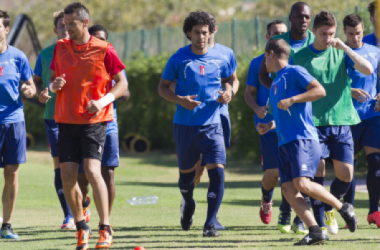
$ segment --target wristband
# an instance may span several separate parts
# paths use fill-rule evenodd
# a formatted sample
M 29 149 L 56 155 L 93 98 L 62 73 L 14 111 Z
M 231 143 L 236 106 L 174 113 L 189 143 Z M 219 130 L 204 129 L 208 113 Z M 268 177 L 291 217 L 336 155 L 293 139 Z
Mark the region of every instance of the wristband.
M 110 93 L 107 93 L 106 95 L 99 100 L 100 105 L 101 103 L 102 108 L 106 107 L 107 106 L 115 100 L 115 98 L 114 94 Z
M 54 91 L 52 87 L 53 83 L 52 81 L 49 86 L 49 88 L 52 93 L 56 93 L 58 91 Z

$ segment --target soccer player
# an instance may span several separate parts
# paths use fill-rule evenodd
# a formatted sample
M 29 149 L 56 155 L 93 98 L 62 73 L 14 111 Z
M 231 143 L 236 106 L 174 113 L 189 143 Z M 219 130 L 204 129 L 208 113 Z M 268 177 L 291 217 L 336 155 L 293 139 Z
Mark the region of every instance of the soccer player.
M 101 172 L 107 187 L 109 204 L 109 215 L 111 214 L 112 206 L 114 201 L 115 195 L 114 172 L 115 168 L 119 166 L 119 147 L 118 128 L 117 121 L 116 104 L 116 100 L 113 103 L 113 121 L 109 121 L 107 124 L 107 133 L 104 148 L 104 152 L 102 157 L 101 168 Z M 82 193 L 82 197 L 85 199 L 82 202 L 84 214 L 89 210 L 89 197 L 87 197 L 89 190 L 89 183 L 86 177 L 83 166 L 83 160 L 79 167 L 78 178 L 78 183 Z M 99 25 L 95 25 L 89 28 L 89 34 L 101 40 L 108 42 L 108 32 L 103 26 Z M 127 90 L 122 97 L 118 99 L 122 101 L 128 101 L 130 94 L 128 90 Z M 112 84 L 108 87 L 112 88 Z M 125 76 L 126 77 L 125 71 L 123 71 Z M 114 84 L 114 80 L 112 83 Z
M 376 9 L 376 1 L 374 1 L 369 4 L 367 9 L 370 14 L 370 20 L 374 27 L 374 33 L 371 34 L 364 37 L 363 40 L 364 43 L 367 43 L 374 46 L 378 46 L 379 45 L 378 40 L 378 36 L 379 38 L 380 34 L 377 34 L 378 31 L 377 24 L 378 13 Z
M 359 124 L 351 126 L 351 130 L 354 143 L 354 169 L 356 169 L 357 159 L 357 154 L 364 146 L 368 165 L 367 180 L 366 180 L 369 198 L 369 213 L 366 220 L 370 223 L 373 223 L 380 227 L 380 214 L 378 210 L 378 203 L 380 195 L 380 101 L 380 95 L 378 89 L 378 78 L 377 71 L 380 58 L 380 50 L 376 47 L 362 42 L 364 27 L 361 17 L 356 14 L 350 14 L 345 17 L 343 21 L 345 34 L 347 38 L 346 44 L 354 51 L 361 56 L 367 59 L 375 70 L 371 75 L 365 75 L 356 70 L 353 66 L 352 60 L 346 56 L 346 63 L 348 66 L 348 74 L 352 80 L 351 89 L 352 100 L 355 107 L 361 120 Z M 344 197 L 344 201 L 353 204 L 355 195 L 355 178 L 353 177 L 350 188 Z
M 109 248 L 113 243 L 113 239 L 109 221 L 109 204 L 106 184 L 101 174 L 101 162 L 106 136 L 107 122 L 113 120 L 113 109 L 112 102 L 126 91 L 128 87 L 123 71 L 125 67 L 118 57 L 112 45 L 90 35 L 88 31 L 88 25 L 90 16 L 87 8 L 79 2 L 74 2 L 64 9 L 64 19 L 65 27 L 69 34 L 69 38 L 57 41 L 51 67 L 51 79 L 50 88 L 52 92 L 57 92 L 54 120 L 59 124 L 58 152 L 65 197 L 73 214 L 77 229 L 77 249 L 89 249 L 89 239 L 91 232 L 84 219 L 82 203 L 83 199 L 77 181 L 78 169 L 79 165 L 84 157 L 84 171 L 92 187 L 94 200 L 100 219 L 99 233 L 100 237 L 95 248 Z M 115 80 L 115 85 L 107 92 L 107 88 L 113 79 Z
M 314 43 L 294 54 L 291 60 L 291 64 L 304 66 L 308 72 L 320 82 L 326 91 L 326 97 L 314 102 L 313 105 L 313 121 L 318 130 L 319 139 L 322 151 L 321 159 L 332 159 L 336 176 L 330 187 L 331 193 L 338 199 L 342 198 L 347 191 L 351 183 L 353 175 L 353 141 L 350 126 L 360 123 L 359 117 L 352 103 L 350 82 L 348 78 L 347 69 L 353 66 L 356 70 L 365 75 L 371 75 L 374 71 L 370 62 L 356 53 L 346 45 L 338 38 L 334 38 L 336 31 L 336 19 L 332 14 L 326 11 L 322 11 L 314 18 L 313 31 L 315 38 Z M 318 200 L 312 202 L 315 217 L 320 227 L 326 226 L 328 231 L 332 234 L 337 234 L 338 228 L 334 212 L 329 204 L 324 205 Z M 321 160 L 320 165 L 314 180 L 322 186 L 324 178 L 324 160 Z M 346 63 L 346 56 L 352 60 L 351 66 Z
M 192 13 L 184 20 L 183 30 L 187 38 L 191 41 L 191 45 L 178 50 L 169 60 L 163 73 L 158 89 L 160 96 L 178 105 L 174 118 L 173 130 L 176 143 L 176 151 L 178 156 L 179 174 L 179 187 L 186 204 L 181 219 L 182 230 L 188 231 L 191 227 L 195 210 L 195 202 L 193 198 L 195 171 L 195 165 L 202 153 L 202 164 L 207 166 L 210 182 L 207 195 L 208 205 L 207 218 L 204 225 L 203 236 L 208 237 L 216 237 L 220 234 L 214 229 L 214 221 L 222 200 L 224 191 L 224 167 L 226 158 L 223 131 L 221 124 L 219 107 L 220 103 L 225 104 L 231 100 L 232 94 L 232 69 L 228 61 L 216 50 L 208 48 L 208 40 L 215 29 L 215 23 L 207 12 L 197 11 Z M 175 94 L 170 89 L 170 85 L 176 79 Z
M 10 30 L 10 18 L 7 12 L 0 10 L 0 153 L 0 167 L 4 169 L 4 185 L 2 199 L 3 221 L 0 232 L 1 238 L 12 239 L 18 239 L 19 237 L 13 230 L 11 226 L 11 221 L 15 206 L 16 199 L 18 191 L 18 173 L 19 165 L 26 162 L 26 133 L 23 108 L 21 100 L 21 93 L 27 98 L 32 98 L 36 93 L 36 88 L 32 78 L 33 72 L 27 57 L 23 52 L 11 46 L 6 43 L 6 37 Z M 20 80 L 26 82 L 20 87 Z
M 270 94 L 270 101 L 272 109 L 274 121 L 267 123 L 258 123 L 258 130 L 260 134 L 264 134 L 275 127 L 279 138 L 278 144 L 279 148 L 279 172 L 281 181 L 282 191 L 285 197 L 297 214 L 305 223 L 309 229 L 309 234 L 294 245 L 309 245 L 322 244 L 327 240 L 327 236 L 323 233 L 314 218 L 307 203 L 299 192 L 302 192 L 314 198 L 330 204 L 337 209 L 349 227 L 351 232 L 356 231 L 357 219 L 352 205 L 347 203 L 343 204 L 322 186 L 310 180 L 313 179 L 319 165 L 321 150 L 319 143 L 318 134 L 313 122 L 311 103 L 327 95 L 321 84 L 302 67 L 288 65 L 290 50 L 288 43 L 282 39 L 269 40 L 265 49 L 266 65 L 268 72 L 275 72 L 276 76 L 271 87 Z
M 54 44 L 42 50 L 37 59 L 34 71 L 34 81 L 36 85 L 37 91 L 39 94 L 39 101 L 42 103 L 46 103 L 45 106 L 44 119 L 46 127 L 46 131 L 51 155 L 53 159 L 55 176 L 54 181 L 55 188 L 64 214 L 64 220 L 61 229 L 75 229 L 75 224 L 73 216 L 65 198 L 62 184 L 61 171 L 59 165 L 57 146 L 58 136 L 58 125 L 54 120 L 54 115 L 56 94 L 51 92 L 49 89 L 51 71 L 50 67 L 53 56 L 54 50 L 56 44 Z M 53 30 L 56 35 L 58 40 L 63 39 L 68 37 L 63 20 L 64 12 L 56 12 L 54 15 L 54 28 Z

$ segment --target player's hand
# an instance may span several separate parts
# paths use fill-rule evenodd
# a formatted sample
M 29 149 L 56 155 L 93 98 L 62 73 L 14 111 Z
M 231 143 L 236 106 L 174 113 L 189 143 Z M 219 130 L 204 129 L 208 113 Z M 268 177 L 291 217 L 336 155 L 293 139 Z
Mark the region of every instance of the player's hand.
M 53 91 L 55 91 L 55 92 L 62 89 L 62 88 L 66 83 L 65 78 L 64 80 L 65 74 L 61 75 L 63 76 L 57 77 L 55 78 L 53 82 L 52 87 Z
M 48 88 L 44 88 L 46 89 L 40 93 L 39 96 L 39 101 L 42 103 L 47 103 L 48 101 L 51 97 L 50 95 L 49 97 Z
M 375 112 L 379 112 L 380 110 L 380 94 L 379 94 L 374 98 L 373 99 L 373 100 L 377 100 L 376 104 L 375 105 L 375 109 L 374 107 Z
M 283 110 L 287 110 L 289 107 L 293 105 L 293 99 L 291 98 L 287 98 L 289 99 L 284 99 L 279 102 L 278 104 L 278 108 Z
M 259 118 L 262 119 L 267 115 L 269 106 L 259 106 L 259 107 L 254 110 L 254 111 Z
M 180 103 L 177 104 L 179 104 L 183 107 L 189 110 L 193 110 L 194 109 L 202 103 L 198 101 L 193 100 L 197 97 L 197 95 L 193 95 L 191 96 L 183 96 Z
M 345 50 L 343 49 L 347 46 L 338 38 L 334 38 L 329 42 L 330 44 L 330 46 L 339 50 Z
M 222 95 L 217 99 L 217 103 L 218 102 L 222 104 L 226 104 L 229 103 L 232 99 L 232 94 L 231 92 L 223 91 L 218 91 L 219 95 L 220 94 Z
M 95 115 L 91 118 L 93 118 L 97 117 L 100 112 L 102 109 L 102 104 L 101 106 L 100 102 L 93 100 L 91 100 L 88 104 L 86 108 L 89 112 L 89 114 L 93 114 Z
M 269 128 L 268 124 L 262 123 L 258 123 L 257 127 L 256 127 L 258 131 L 259 134 L 262 135 L 266 134 L 269 130 Z
M 32 98 L 35 94 L 35 93 L 32 88 L 32 87 L 27 84 L 24 83 L 21 87 L 21 89 L 20 89 L 22 93 L 23 93 L 26 98 Z
M 365 91 L 361 89 L 357 88 L 351 88 L 351 94 L 353 98 L 355 98 L 358 102 L 363 103 L 367 101 L 371 96 Z

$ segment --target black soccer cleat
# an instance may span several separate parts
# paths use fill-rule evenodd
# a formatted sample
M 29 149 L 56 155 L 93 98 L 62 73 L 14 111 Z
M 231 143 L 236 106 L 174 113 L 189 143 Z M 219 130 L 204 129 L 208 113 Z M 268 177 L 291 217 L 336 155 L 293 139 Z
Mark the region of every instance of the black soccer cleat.
M 205 227 L 204 226 L 203 235 L 205 237 L 218 237 L 220 236 L 219 232 L 215 229 L 214 225 L 210 225 Z
M 184 231 L 188 231 L 192 225 L 193 221 L 193 217 L 195 212 L 195 208 L 194 210 L 188 210 L 184 209 L 181 218 L 181 224 L 182 228 Z
M 354 232 L 356 230 L 358 222 L 357 223 L 357 218 L 354 211 L 354 207 L 350 204 L 345 202 L 342 207 L 341 210 L 338 211 L 342 217 L 345 221 L 347 225 L 350 232 Z
M 323 245 L 327 239 L 325 234 L 321 233 L 318 234 L 314 233 L 309 233 L 309 234 L 305 236 L 302 240 L 294 244 L 295 246 L 312 245 L 318 245 L 322 244 Z

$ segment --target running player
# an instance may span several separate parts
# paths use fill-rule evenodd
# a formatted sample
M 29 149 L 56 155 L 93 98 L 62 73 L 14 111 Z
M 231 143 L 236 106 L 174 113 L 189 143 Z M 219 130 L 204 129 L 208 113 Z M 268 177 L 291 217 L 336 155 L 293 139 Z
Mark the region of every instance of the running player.
M 126 91 L 128 86 L 123 71 L 125 67 L 118 57 L 112 45 L 90 35 L 88 31 L 88 25 L 90 16 L 87 8 L 78 1 L 67 6 L 64 11 L 64 22 L 70 38 L 57 41 L 51 67 L 51 77 L 50 90 L 57 93 L 54 119 L 59 125 L 58 152 L 65 197 L 73 214 L 76 223 L 78 240 L 77 249 L 89 249 L 89 239 L 91 232 L 84 219 L 82 204 L 82 196 L 77 181 L 78 167 L 84 157 L 84 171 L 92 187 L 95 204 L 100 218 L 99 230 L 100 236 L 95 248 L 109 248 L 113 243 L 113 239 L 109 221 L 109 204 L 106 184 L 101 174 L 101 163 L 107 127 L 107 121 L 113 120 L 113 107 L 112 102 Z M 107 94 L 107 88 L 114 78 L 115 85 Z
M 305 68 L 298 66 L 292 66 L 288 65 L 290 50 L 288 43 L 282 39 L 269 40 L 265 50 L 266 64 L 268 72 L 276 72 L 276 77 L 273 82 L 270 92 L 270 99 L 274 120 L 266 124 L 258 123 L 258 132 L 262 135 L 275 127 L 279 138 L 279 169 L 282 191 L 287 200 L 298 215 L 305 223 L 309 229 L 309 234 L 294 245 L 309 245 L 322 244 L 327 240 L 327 236 L 323 233 L 314 218 L 307 203 L 303 198 L 300 191 L 314 198 L 330 204 L 337 209 L 349 227 L 351 232 L 356 231 L 357 219 L 352 205 L 347 203 L 343 204 L 322 186 L 310 180 L 313 179 L 319 165 L 321 150 L 318 140 L 318 133 L 313 123 L 311 102 L 326 96 L 326 92 L 320 83 L 307 72 Z
M 238 90 L 239 86 L 239 81 L 237 77 L 236 72 L 237 65 L 235 55 L 231 49 L 218 43 L 215 43 L 215 35 L 217 32 L 218 28 L 216 25 L 216 20 L 213 14 L 209 13 L 210 17 L 214 22 L 215 26 L 215 29 L 213 33 L 211 33 L 208 43 L 209 48 L 211 48 L 217 51 L 229 62 L 234 73 L 232 75 L 233 87 L 232 85 L 233 96 L 235 96 Z M 220 105 L 220 116 L 223 132 L 226 149 L 230 147 L 231 130 L 231 126 L 229 114 L 228 109 L 228 104 Z M 196 164 L 195 176 L 194 183 L 195 188 L 200 182 L 205 169 L 205 166 L 201 164 L 202 160 L 202 155 L 200 159 Z M 223 230 L 226 228 L 220 224 L 216 217 L 214 224 L 216 230 Z M 181 208 L 180 210 L 182 215 L 185 204 L 185 201 L 182 197 Z M 175 92 L 175 84 L 172 84 L 171 89 Z
M 208 41 L 211 34 L 215 29 L 214 21 L 207 12 L 197 11 L 192 13 L 184 20 L 183 31 L 192 44 L 179 50 L 169 59 L 159 84 L 158 91 L 161 96 L 169 101 L 177 103 L 177 110 L 174 117 L 173 130 L 176 142 L 176 151 L 178 156 L 179 172 L 179 187 L 186 204 L 181 219 L 182 228 L 186 231 L 191 227 L 195 210 L 195 202 L 193 198 L 195 171 L 195 165 L 202 153 L 202 165 L 207 165 L 210 181 L 207 198 L 208 202 L 208 210 L 203 232 L 204 237 L 216 237 L 220 234 L 214 229 L 214 221 L 222 200 L 224 191 L 224 181 L 225 147 L 220 117 L 219 103 L 226 104 L 231 100 L 232 92 L 232 77 L 233 71 L 228 61 L 216 50 L 208 48 Z M 175 94 L 170 89 L 170 85 L 176 79 Z M 224 91 L 219 90 L 222 86 Z
M 378 40 L 379 34 L 376 33 L 378 32 L 377 23 L 378 13 L 376 9 L 376 1 L 374 1 L 369 4 L 367 9 L 370 14 L 370 20 L 374 27 L 375 32 L 371 34 L 364 37 L 363 40 L 364 43 L 367 43 L 374 46 L 378 46 L 379 45 Z
M 316 78 L 326 90 L 326 97 L 313 103 L 313 117 L 314 123 L 317 128 L 322 152 L 321 159 L 332 159 L 336 176 L 331 185 L 330 191 L 338 199 L 342 198 L 347 191 L 351 183 L 353 175 L 353 141 L 350 126 L 360 123 L 359 117 L 352 103 L 350 82 L 348 78 L 347 69 L 351 67 L 345 61 L 345 57 L 349 57 L 352 61 L 353 68 L 366 75 L 371 75 L 373 72 L 373 68 L 370 62 L 356 53 L 346 45 L 338 38 L 334 38 L 336 31 L 336 19 L 332 14 L 326 11 L 322 11 L 314 18 L 313 31 L 315 38 L 314 43 L 294 54 L 291 64 L 304 66 L 312 76 Z M 317 200 L 313 202 L 314 215 L 320 227 L 324 227 L 324 223 L 331 234 L 337 234 L 338 227 L 332 207 Z M 321 160 L 320 166 L 314 179 L 318 183 L 322 185 L 324 178 L 324 160 Z
M 351 130 L 354 143 L 354 170 L 356 169 L 357 159 L 357 153 L 364 147 L 367 159 L 368 167 L 367 178 L 366 182 L 369 196 L 369 213 L 366 220 L 370 223 L 373 223 L 380 227 L 380 214 L 378 210 L 378 202 L 380 195 L 380 101 L 380 95 L 378 89 L 378 80 L 377 71 L 380 58 L 380 50 L 376 47 L 362 42 L 364 27 L 361 17 L 356 14 L 346 15 L 343 21 L 345 34 L 347 38 L 346 44 L 359 55 L 367 59 L 375 70 L 371 75 L 365 75 L 359 72 L 353 67 L 353 63 L 351 59 L 346 56 L 346 63 L 348 66 L 348 74 L 352 80 L 351 89 L 352 100 L 361 120 L 359 124 L 351 126 Z M 350 188 L 344 197 L 344 201 L 354 205 L 355 189 L 355 178 L 353 177 Z
M 23 105 L 21 101 L 21 93 L 28 98 L 32 98 L 36 93 L 35 85 L 32 78 L 33 72 L 27 57 L 24 53 L 6 43 L 6 37 L 10 29 L 10 18 L 7 12 L 0 10 L 0 153 L 0 167 L 4 169 L 4 186 L 2 199 L 3 219 L 0 234 L 0 238 L 13 239 L 18 239 L 19 237 L 13 230 L 11 226 L 11 221 L 15 206 L 16 199 L 18 191 L 18 171 L 19 165 L 26 162 L 26 132 L 24 118 Z M 20 80 L 26 82 L 20 87 Z
M 65 198 L 62 183 L 61 172 L 59 165 L 57 146 L 58 136 L 58 125 L 54 120 L 54 115 L 56 94 L 51 92 L 49 89 L 50 77 L 51 72 L 50 67 L 53 56 L 54 50 L 56 44 L 54 44 L 42 50 L 37 59 L 34 71 L 34 81 L 36 85 L 37 91 L 39 93 L 39 101 L 42 103 L 46 103 L 45 107 L 44 118 L 49 146 L 51 155 L 53 159 L 55 176 L 54 181 L 55 188 L 64 214 L 64 220 L 61 229 L 75 229 L 75 224 L 73 216 Z M 57 36 L 57 40 L 63 39 L 68 37 L 63 20 L 64 12 L 56 12 L 54 15 L 54 32 Z
M 119 166 L 119 148 L 118 127 L 117 123 L 116 100 L 113 103 L 113 114 L 114 118 L 113 121 L 109 121 L 107 124 L 107 132 L 106 139 L 104 147 L 104 152 L 102 158 L 101 167 L 101 172 L 107 187 L 109 204 L 109 215 L 110 215 L 115 196 L 114 172 L 115 168 Z M 79 167 L 78 178 L 78 183 L 82 193 L 84 200 L 82 201 L 84 214 L 89 210 L 89 197 L 87 197 L 89 190 L 89 182 L 86 177 L 83 166 L 83 160 Z M 108 42 L 108 32 L 103 26 L 99 25 L 95 25 L 89 28 L 89 34 L 101 40 Z M 128 89 L 123 96 L 118 99 L 122 101 L 128 101 L 130 94 Z M 123 71 L 125 76 L 126 77 L 125 71 Z M 113 80 L 112 84 L 116 83 Z M 112 85 L 108 87 L 112 88 Z

